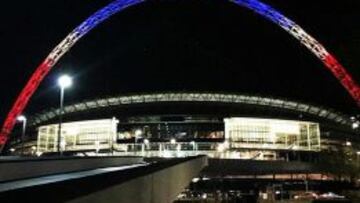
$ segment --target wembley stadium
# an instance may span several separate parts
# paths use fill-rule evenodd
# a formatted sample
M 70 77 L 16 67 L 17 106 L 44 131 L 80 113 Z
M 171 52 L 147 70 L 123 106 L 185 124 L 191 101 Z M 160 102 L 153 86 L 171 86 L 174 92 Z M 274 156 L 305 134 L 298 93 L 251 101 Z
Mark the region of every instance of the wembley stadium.
M 28 153 L 46 153 L 57 152 L 59 147 L 65 152 L 84 152 L 89 153 L 110 151 L 117 154 L 137 154 L 145 156 L 182 156 L 194 154 L 206 154 L 215 158 L 225 157 L 235 159 L 274 160 L 288 160 L 300 157 L 309 158 L 324 150 L 335 150 L 342 146 L 352 145 L 356 148 L 359 142 L 357 118 L 329 108 L 283 99 L 248 95 L 217 93 L 175 93 L 138 94 L 95 99 L 72 104 L 64 107 L 61 145 L 58 139 L 58 126 L 59 109 L 49 109 L 33 115 L 28 121 L 31 131 L 33 141 L 26 145 L 24 150 Z M 19 136 L 14 136 L 13 143 L 20 142 Z
M 87 198 L 92 195 L 102 200 L 114 196 L 128 196 L 128 186 L 135 188 L 133 197 L 151 190 L 145 202 L 160 202 L 153 199 L 156 195 L 166 197 L 170 190 L 174 195 L 171 200 L 175 202 L 236 202 L 252 202 L 256 199 L 263 203 L 290 200 L 301 203 L 324 198 L 329 198 L 347 201 L 347 196 L 360 201 L 360 126 L 360 87 L 356 81 L 355 69 L 346 69 L 342 64 L 348 66 L 352 61 L 340 61 L 318 41 L 296 23 L 271 6 L 256 0 L 234 0 L 228 5 L 197 3 L 192 8 L 207 6 L 215 15 L 209 18 L 205 12 L 202 18 L 195 9 L 185 9 L 190 14 L 175 15 L 176 6 L 165 15 L 159 13 L 159 20 L 155 16 L 153 24 L 145 21 L 122 23 L 135 26 L 122 34 L 113 27 L 104 29 L 106 20 L 129 7 L 130 12 L 116 18 L 125 18 L 136 13 L 151 21 L 152 2 L 142 4 L 140 0 L 115 0 L 107 5 L 103 5 L 68 34 L 47 56 L 32 73 L 28 80 L 12 80 L 26 82 L 16 98 L 10 88 L 3 95 L 3 108 L 10 111 L 0 119 L 3 123 L 0 133 L 0 160 L 3 164 L 0 181 L 0 200 L 3 194 L 17 196 L 11 190 L 18 190 L 28 195 L 39 190 L 37 197 L 55 199 L 47 191 L 65 193 L 65 199 L 72 195 Z M 246 19 L 254 15 L 263 18 L 264 22 L 253 19 L 258 25 L 251 27 L 244 21 L 240 29 L 233 29 L 237 18 Z M 238 7 L 249 10 L 239 15 L 222 16 L 225 8 L 234 13 Z M 343 50 L 336 50 L 329 37 L 326 43 L 340 56 L 351 55 Z M 78 50 L 68 52 L 86 35 L 89 42 L 80 44 Z M 268 21 L 279 28 L 271 32 L 265 30 L 272 27 L 264 27 Z M 78 83 L 71 94 L 64 90 L 73 86 L 73 77 Z M 100 33 L 106 34 L 107 42 L 99 43 Z M 286 33 L 291 35 L 293 41 L 282 39 Z M 124 187 L 125 195 L 117 193 L 119 187 Z M 301 16 L 317 19 L 318 14 L 311 17 L 305 12 Z M 53 75 L 49 73 L 58 67 L 64 67 Z M 138 177 L 146 179 L 133 184 L 131 177 L 139 181 Z M 310 71 L 321 64 L 325 69 Z M 293 48 L 294 42 L 303 45 L 297 49 Z M 214 27 L 221 32 L 211 36 Z M 175 29 L 186 27 L 184 34 Z M 232 28 L 226 34 L 220 31 L 226 28 Z M 4 80 L 5 87 L 15 85 Z M 89 33 L 97 26 L 100 32 Z M 109 48 L 117 43 L 121 49 Z M 52 77 L 58 77 L 56 88 Z M 343 38 L 339 38 L 338 44 L 341 48 Z M 197 22 L 193 27 L 188 25 L 191 21 Z M 310 51 L 311 56 L 305 56 L 304 51 Z M 59 90 L 59 99 L 53 90 Z M 183 37 L 186 42 L 177 44 Z M 293 10 L 303 10 L 294 5 Z M 309 27 L 309 33 L 317 30 Z M 76 53 L 84 52 L 84 58 Z M 134 199 L 125 202 L 141 202 Z M 261 33 L 255 38 L 254 31 Z M 172 27 L 173 22 L 181 24 Z M 29 174 L 23 169 L 29 167 Z M 74 188 L 82 188 L 74 193 Z M 26 75 L 31 73 L 21 70 Z
M 64 112 L 62 118 L 61 136 L 59 141 L 59 108 L 47 109 L 29 117 L 29 137 L 26 143 L 21 142 L 21 132 L 16 133 L 9 146 L 11 152 L 31 156 L 54 156 L 60 151 L 63 155 L 88 156 L 142 156 L 149 160 L 200 155 L 209 156 L 209 166 L 201 172 L 200 179 L 189 185 L 191 193 L 185 191 L 182 195 L 190 198 L 197 184 L 206 189 L 212 185 L 222 185 L 229 180 L 228 190 L 243 190 L 230 185 L 246 182 L 247 188 L 266 188 L 269 183 L 276 185 L 278 181 L 287 181 L 291 186 L 285 190 L 293 191 L 302 190 L 305 186 L 320 190 L 325 188 L 334 190 L 341 184 L 341 188 L 352 188 L 353 174 L 356 174 L 357 166 L 347 160 L 359 159 L 359 122 L 357 118 L 326 107 L 279 98 L 274 98 L 249 95 L 217 93 L 183 92 L 171 92 L 166 93 L 155 93 L 123 95 L 84 101 L 64 106 Z

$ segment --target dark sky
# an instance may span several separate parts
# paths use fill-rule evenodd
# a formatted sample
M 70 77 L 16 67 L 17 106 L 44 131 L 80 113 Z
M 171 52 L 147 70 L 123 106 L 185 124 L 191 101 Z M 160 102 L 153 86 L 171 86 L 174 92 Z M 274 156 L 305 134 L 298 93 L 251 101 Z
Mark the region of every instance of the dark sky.
M 56 86 L 56 79 L 60 73 L 68 73 L 74 76 L 75 86 L 67 91 L 66 102 L 70 103 L 92 98 L 125 93 L 169 91 L 214 91 L 244 93 L 288 98 L 330 107 L 349 113 L 358 111 L 356 104 L 323 64 L 297 41 L 277 26 L 248 10 L 223 0 L 179 0 L 161 1 L 155 0 L 127 9 L 100 26 L 79 42 L 56 66 L 37 91 L 27 109 L 28 114 L 49 108 L 58 106 L 58 90 Z M 9 1 L 2 4 L 0 36 L 1 52 L 0 66 L 2 71 L 0 82 L 0 122 L 4 118 L 16 96 L 39 63 L 43 60 L 56 44 L 87 17 L 111 1 L 75 0 L 37 0 L 33 1 Z M 356 80 L 360 81 L 360 0 L 290 0 L 263 0 L 295 21 L 324 45 L 331 52 L 335 54 Z

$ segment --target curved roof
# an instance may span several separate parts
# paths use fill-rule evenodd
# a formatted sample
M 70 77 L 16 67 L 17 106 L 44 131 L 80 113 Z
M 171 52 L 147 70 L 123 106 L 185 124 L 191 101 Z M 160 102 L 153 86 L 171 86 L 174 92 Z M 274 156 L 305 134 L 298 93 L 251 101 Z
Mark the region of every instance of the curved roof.
M 244 104 L 249 105 L 253 105 L 265 107 L 270 107 L 278 109 L 294 111 L 300 114 L 306 114 L 340 124 L 351 126 L 352 123 L 349 116 L 333 110 L 322 107 L 312 105 L 288 100 L 265 97 L 245 95 L 235 94 L 211 93 L 156 93 L 152 94 L 142 94 L 126 96 L 121 96 L 90 100 L 70 105 L 64 107 L 64 114 L 78 113 L 98 109 L 112 107 L 117 107 L 135 104 L 143 104 L 167 102 L 193 102 L 216 103 L 220 103 L 238 105 Z M 32 116 L 34 117 L 30 118 L 30 125 L 38 125 L 49 121 L 55 118 L 59 115 L 60 109 L 54 109 L 54 108 Z

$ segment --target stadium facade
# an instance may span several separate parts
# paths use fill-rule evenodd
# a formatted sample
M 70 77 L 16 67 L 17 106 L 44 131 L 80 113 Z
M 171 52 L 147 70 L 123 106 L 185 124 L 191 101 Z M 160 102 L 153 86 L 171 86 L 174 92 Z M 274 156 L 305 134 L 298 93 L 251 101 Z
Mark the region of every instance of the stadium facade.
M 86 101 L 66 106 L 64 112 L 65 123 L 63 128 L 61 142 L 62 149 L 66 151 L 104 151 L 124 155 L 136 154 L 146 156 L 184 156 L 196 154 L 205 154 L 215 158 L 249 159 L 256 160 L 288 160 L 294 158 L 293 152 L 299 152 L 299 154 L 311 154 L 349 144 L 356 146 L 359 140 L 357 132 L 353 127 L 358 122 L 350 116 L 331 109 L 308 104 L 281 99 L 245 95 L 204 93 L 160 93 L 158 94 L 147 94 L 113 97 Z M 37 128 L 37 152 L 53 152 L 57 150 L 56 145 L 59 141 L 57 137 L 57 117 L 59 113 L 59 109 L 51 109 L 32 116 L 30 122 L 32 126 Z

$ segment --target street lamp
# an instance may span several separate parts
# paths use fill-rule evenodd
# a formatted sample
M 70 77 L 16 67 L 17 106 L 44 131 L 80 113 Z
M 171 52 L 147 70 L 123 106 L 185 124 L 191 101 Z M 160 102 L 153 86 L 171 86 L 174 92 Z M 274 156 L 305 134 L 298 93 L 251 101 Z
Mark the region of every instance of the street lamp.
M 195 149 L 195 145 L 196 145 L 195 141 L 191 141 L 190 143 L 192 147 L 193 152 Z
M 62 75 L 58 80 L 58 84 L 60 88 L 60 107 L 59 120 L 58 137 L 58 152 L 62 152 L 60 148 L 61 148 L 61 137 L 62 131 L 61 133 L 62 121 L 63 111 L 64 95 L 65 89 L 71 87 L 72 83 L 72 79 L 70 76 L 66 75 Z
M 139 129 L 135 131 L 135 136 L 137 137 L 141 136 L 142 132 L 143 131 Z
M 137 129 L 135 132 L 134 143 L 134 152 L 136 152 L 136 150 L 137 138 L 139 138 L 142 134 L 142 130 L 141 129 Z
M 17 117 L 17 121 L 22 122 L 23 125 L 22 130 L 21 140 L 22 144 L 21 149 L 22 147 L 21 151 L 21 154 L 24 154 L 24 146 L 25 138 L 26 128 L 27 120 L 25 116 L 23 115 L 19 115 L 21 116 Z
M 146 150 L 147 150 L 151 147 L 149 147 L 150 142 L 148 138 L 147 140 L 146 137 L 143 141 L 144 145 L 143 146 L 143 151 Z
M 359 128 L 359 122 L 354 122 L 352 125 L 352 127 L 354 130 Z

